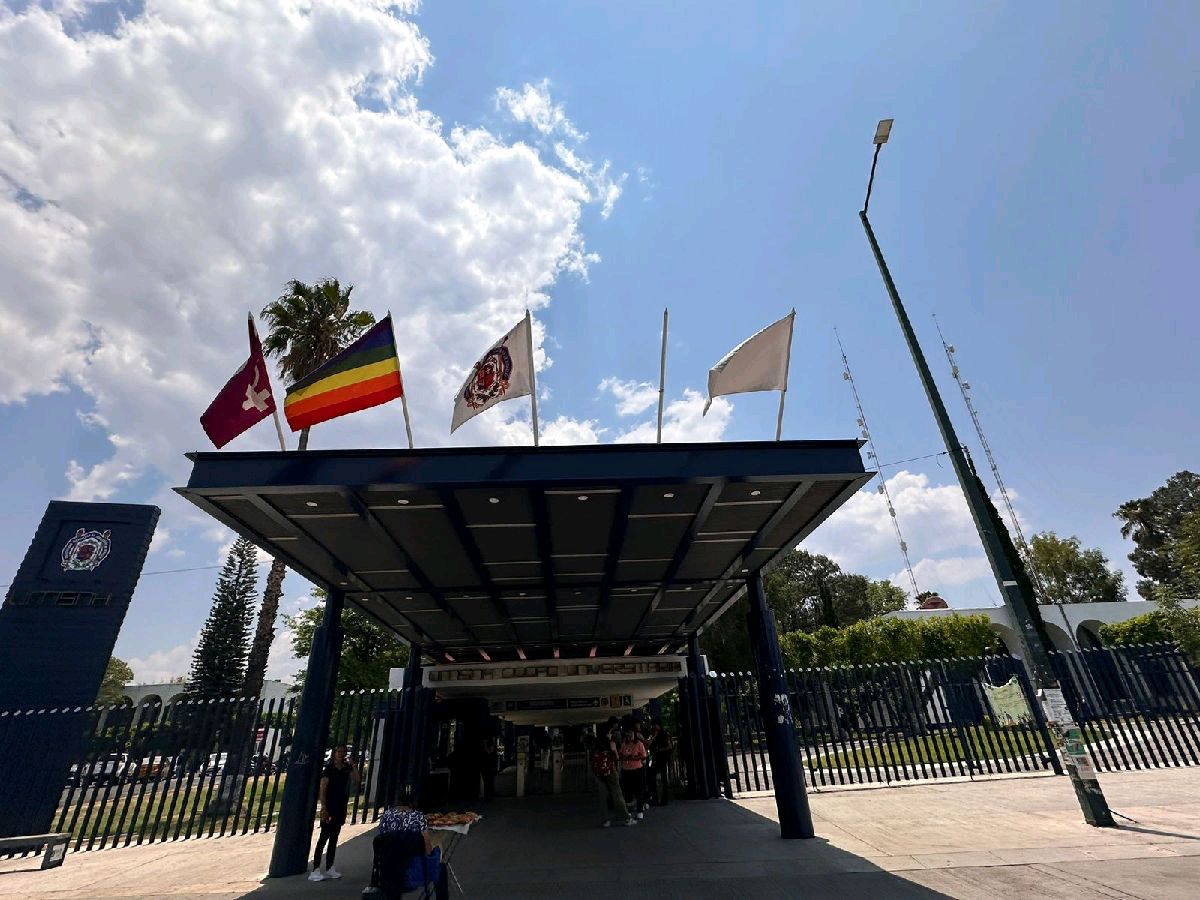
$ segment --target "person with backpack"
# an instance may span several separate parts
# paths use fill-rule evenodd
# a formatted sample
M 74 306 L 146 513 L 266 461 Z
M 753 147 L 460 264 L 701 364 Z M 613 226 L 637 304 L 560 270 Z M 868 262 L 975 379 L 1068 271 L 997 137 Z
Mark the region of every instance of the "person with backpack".
M 644 743 L 630 727 L 624 733 L 624 738 L 619 748 L 621 767 L 620 783 L 623 789 L 625 799 L 631 813 L 636 812 L 636 819 L 644 819 L 645 792 L 644 787 L 645 773 L 644 768 L 648 754 Z
M 616 719 L 612 718 L 606 726 L 604 732 L 597 740 L 591 756 L 592 771 L 599 784 L 604 817 L 601 827 L 610 828 L 614 820 L 623 820 L 627 827 L 637 823 L 626 807 L 617 766 L 619 758 L 619 727 Z

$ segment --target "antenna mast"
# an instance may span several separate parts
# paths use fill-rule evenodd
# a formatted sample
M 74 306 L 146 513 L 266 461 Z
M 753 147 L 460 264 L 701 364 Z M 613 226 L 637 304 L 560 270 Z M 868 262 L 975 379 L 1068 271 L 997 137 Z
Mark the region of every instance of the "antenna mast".
M 951 369 L 951 373 L 958 386 L 997 485 L 1015 533 L 1015 541 L 1038 595 L 1044 602 L 1045 592 L 1041 577 L 1034 560 L 1030 547 L 1025 538 L 1007 488 L 1002 478 L 992 451 L 984 433 L 979 416 L 970 395 L 970 384 L 962 379 L 959 368 L 955 361 L 955 347 L 947 343 L 935 316 L 935 323 Z
M 858 415 L 857 423 L 862 430 L 862 437 L 866 439 L 869 447 L 868 456 L 878 465 L 879 460 L 877 452 L 851 371 L 848 359 L 836 328 L 835 332 L 844 367 L 843 378 L 850 385 Z M 896 514 L 884 476 L 880 473 L 878 491 L 884 497 L 912 589 L 913 604 L 916 604 L 919 590 L 908 552 L 908 546 L 903 538 Z

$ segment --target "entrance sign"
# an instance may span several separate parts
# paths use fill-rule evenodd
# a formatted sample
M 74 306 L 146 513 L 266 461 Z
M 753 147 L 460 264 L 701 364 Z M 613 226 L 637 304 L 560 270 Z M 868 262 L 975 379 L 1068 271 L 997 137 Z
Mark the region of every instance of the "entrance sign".
M 37 745 L 18 740 L 7 749 L 6 765 L 21 776 L 0 779 L 0 837 L 47 832 L 71 762 L 83 737 L 84 708 L 93 705 L 144 562 L 160 511 L 154 506 L 76 503 L 51 501 L 0 608 L 0 711 L 80 708 L 79 716 L 64 713 L 55 718 L 57 734 L 42 733 Z
M 603 661 L 593 660 L 521 664 L 505 664 L 482 666 L 445 666 L 428 668 L 425 675 L 426 685 L 432 687 L 461 682 L 514 682 L 565 679 L 644 676 L 681 678 L 687 673 L 683 658 L 658 659 L 645 660 Z

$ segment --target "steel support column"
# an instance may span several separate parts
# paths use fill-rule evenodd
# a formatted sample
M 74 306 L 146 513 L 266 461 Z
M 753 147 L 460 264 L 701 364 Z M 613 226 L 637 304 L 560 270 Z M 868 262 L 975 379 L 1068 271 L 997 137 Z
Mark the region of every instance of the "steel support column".
M 694 761 L 693 780 L 695 784 L 695 795 L 697 799 L 710 799 L 718 795 L 712 752 L 713 743 L 708 712 L 705 670 L 697 636 L 694 632 L 689 638 L 688 672 L 690 709 L 694 733 L 693 743 Z
M 269 877 L 283 877 L 306 872 L 317 798 L 318 782 L 332 713 L 343 634 L 340 621 L 345 599 L 343 591 L 331 590 L 327 594 L 322 622 L 315 630 L 293 739 L 289 752 L 289 761 L 269 871 Z
M 766 737 L 781 834 L 784 839 L 813 838 L 814 831 L 797 748 L 795 729 L 775 621 L 767 604 L 761 575 L 757 573 L 747 579 L 750 610 L 748 616 L 749 633 L 758 686 L 761 717 Z
M 423 674 L 420 648 L 415 644 L 409 643 L 409 658 L 405 673 L 404 686 L 404 735 L 399 763 L 403 774 L 403 782 L 408 788 L 406 800 L 411 803 L 418 793 L 420 743 L 423 735 L 418 709 L 425 706 L 421 702 L 421 695 Z

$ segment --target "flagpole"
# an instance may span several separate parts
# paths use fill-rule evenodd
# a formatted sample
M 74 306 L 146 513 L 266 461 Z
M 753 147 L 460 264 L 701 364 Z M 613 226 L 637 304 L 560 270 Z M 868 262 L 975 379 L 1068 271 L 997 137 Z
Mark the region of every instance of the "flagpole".
M 780 397 L 777 421 L 776 441 L 780 441 L 783 421 L 788 380 L 790 369 L 790 353 L 794 328 L 794 322 L 795 310 L 793 308 L 790 314 L 792 320 L 789 326 L 789 332 L 786 356 L 784 386 L 780 393 Z
M 662 343 L 660 361 L 660 381 L 658 395 L 657 422 L 657 434 L 656 443 L 662 443 L 662 430 L 665 388 L 665 370 L 667 346 L 668 318 L 668 309 L 663 310 Z
M 272 414 L 281 451 L 286 451 L 287 449 L 279 415 L 277 406 L 274 402 L 274 398 L 272 396 Z M 252 312 L 248 312 L 248 322 L 257 343 L 262 344 L 258 334 L 255 320 Z
M 414 443 L 410 417 L 407 402 L 406 389 L 404 385 L 403 376 L 401 371 L 401 399 L 408 443 L 408 447 L 410 450 L 414 449 Z M 398 347 L 395 342 L 394 333 L 394 322 L 393 325 L 393 346 L 397 346 L 397 362 L 398 370 L 400 370 L 398 355 Z M 389 320 L 393 317 L 389 309 L 387 316 Z
M 539 429 L 537 405 L 537 393 L 536 374 L 534 364 L 532 332 L 532 322 L 530 312 L 527 307 L 526 312 L 527 334 L 527 344 L 531 384 L 532 419 L 534 446 L 539 446 Z
M 406 399 L 406 395 L 402 392 L 401 396 L 402 406 L 406 429 L 409 450 L 414 449 L 414 444 L 410 418 Z

